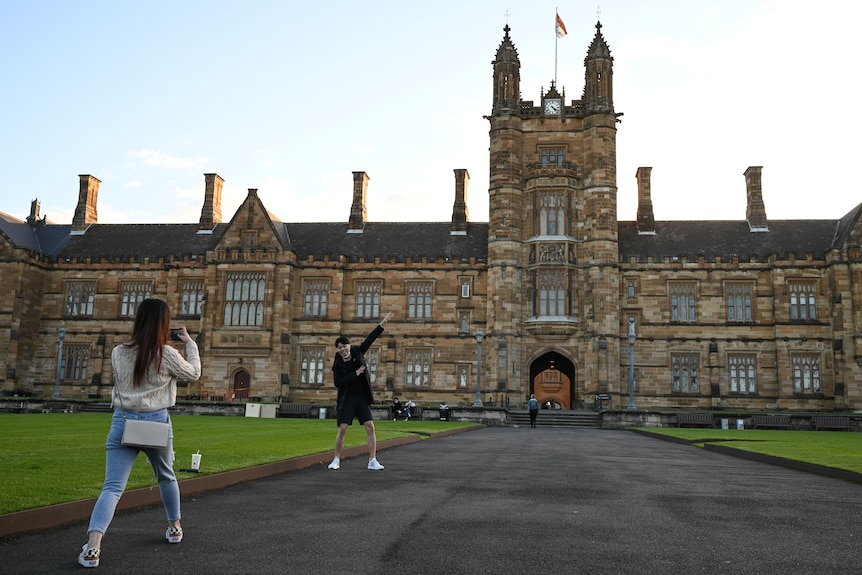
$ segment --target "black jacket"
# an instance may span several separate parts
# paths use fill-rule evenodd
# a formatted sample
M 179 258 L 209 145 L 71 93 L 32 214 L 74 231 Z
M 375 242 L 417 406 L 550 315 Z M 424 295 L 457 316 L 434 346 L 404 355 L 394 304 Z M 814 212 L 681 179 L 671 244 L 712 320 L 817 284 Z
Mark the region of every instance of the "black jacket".
M 369 405 L 373 403 L 373 395 L 367 366 L 364 355 L 373 343 L 383 332 L 384 328 L 378 325 L 359 346 L 351 345 L 351 357 L 349 361 L 343 361 L 341 355 L 337 353 L 332 366 L 335 384 L 338 390 L 337 400 L 339 405 L 353 382 L 357 379 L 362 378 L 365 384 L 363 388 L 367 395 Z M 366 365 L 366 371 L 357 377 L 356 372 L 362 365 Z

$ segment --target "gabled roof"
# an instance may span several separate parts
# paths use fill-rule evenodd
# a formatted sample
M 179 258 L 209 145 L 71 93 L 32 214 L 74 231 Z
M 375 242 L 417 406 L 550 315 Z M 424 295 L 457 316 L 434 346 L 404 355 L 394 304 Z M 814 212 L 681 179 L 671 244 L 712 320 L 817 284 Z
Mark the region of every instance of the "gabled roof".
M 660 260 L 665 257 L 684 257 L 694 260 L 701 256 L 711 261 L 718 257 L 727 260 L 737 255 L 742 261 L 754 257 L 761 262 L 771 255 L 783 257 L 794 253 L 799 259 L 810 253 L 821 259 L 834 246 L 839 220 L 770 220 L 768 232 L 751 232 L 747 221 L 673 221 L 655 222 L 655 234 L 638 234 L 637 222 L 619 222 L 619 252 L 621 261 L 629 261 L 632 257 L 639 261 L 645 261 L 649 258 Z
M 253 209 L 263 215 L 269 228 L 273 233 L 283 249 L 288 249 L 289 243 L 283 224 L 275 215 L 264 206 L 257 193 L 257 189 L 250 189 L 245 199 L 236 211 L 227 225 L 228 229 L 240 230 L 241 225 L 237 223 L 239 218 L 246 217 L 247 209 Z
M 300 261 L 312 256 L 318 260 L 326 256 L 333 258 L 344 255 L 353 258 L 363 258 L 367 261 L 373 261 L 376 256 L 384 260 L 394 256 L 398 261 L 410 256 L 415 260 L 425 256 L 431 261 L 441 257 L 453 260 L 475 258 L 483 262 L 487 260 L 488 223 L 469 223 L 467 235 L 452 235 L 450 222 L 416 223 L 366 223 L 362 233 L 347 233 L 348 227 L 347 223 L 304 223 L 286 224 L 291 247 Z

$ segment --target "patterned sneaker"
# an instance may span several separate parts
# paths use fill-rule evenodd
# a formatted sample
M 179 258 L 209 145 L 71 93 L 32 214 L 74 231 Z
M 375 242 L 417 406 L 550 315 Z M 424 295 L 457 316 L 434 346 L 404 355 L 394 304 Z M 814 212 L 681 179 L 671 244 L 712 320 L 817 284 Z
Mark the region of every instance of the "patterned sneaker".
M 340 459 L 336 456 L 328 466 L 328 469 L 335 470 L 341 469 L 340 468 Z
M 369 460 L 368 467 L 366 467 L 370 470 L 383 470 L 384 466 L 380 464 L 376 458 L 372 458 L 374 459 Z
M 82 550 L 78 557 L 78 563 L 86 568 L 94 568 L 99 566 L 100 554 L 100 549 L 88 549 L 88 545 L 86 543 L 82 548 Z
M 180 543 L 183 537 L 183 531 L 181 527 L 168 527 L 165 535 L 168 542 L 173 544 Z

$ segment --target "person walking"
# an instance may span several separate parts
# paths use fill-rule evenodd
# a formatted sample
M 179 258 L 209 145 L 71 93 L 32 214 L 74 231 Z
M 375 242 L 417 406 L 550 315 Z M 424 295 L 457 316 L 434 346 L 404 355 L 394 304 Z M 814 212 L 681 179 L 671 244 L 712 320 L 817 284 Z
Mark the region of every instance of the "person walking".
M 159 299 L 145 299 L 139 305 L 132 328 L 130 340 L 115 347 L 111 355 L 114 383 L 112 394 L 113 415 L 106 442 L 106 464 L 105 481 L 92 513 L 88 528 L 88 541 L 83 547 L 78 557 L 79 564 L 88 568 L 98 567 L 101 559 L 101 543 L 115 512 L 116 507 L 124 491 L 138 453 L 143 450 L 152 467 L 169 523 L 165 535 L 168 543 L 179 543 L 182 539 L 179 487 L 173 469 L 173 431 L 170 431 L 167 447 L 161 448 L 123 446 L 122 440 L 126 419 L 170 423 L 168 408 L 176 404 L 177 378 L 193 381 L 201 376 L 201 365 L 198 348 L 183 326 L 178 329 L 179 341 L 185 344 L 185 358 L 169 344 L 171 315 L 167 304 Z
M 340 468 L 340 459 L 347 430 L 355 417 L 365 427 L 369 453 L 368 470 L 383 470 L 384 466 L 379 463 L 376 457 L 376 434 L 370 407 L 373 402 L 371 384 L 364 355 L 376 339 L 383 333 L 385 324 L 393 314 L 389 312 L 359 346 L 351 346 L 348 338 L 341 336 L 336 339 L 336 347 L 337 353 L 332 366 L 335 386 L 338 388 L 336 410 L 338 430 L 335 442 L 334 458 L 328 466 L 329 469 L 336 470 Z
M 528 402 L 528 406 L 531 428 L 536 428 L 537 417 L 539 409 L 539 403 L 536 399 L 534 394 L 531 394 L 530 398 Z

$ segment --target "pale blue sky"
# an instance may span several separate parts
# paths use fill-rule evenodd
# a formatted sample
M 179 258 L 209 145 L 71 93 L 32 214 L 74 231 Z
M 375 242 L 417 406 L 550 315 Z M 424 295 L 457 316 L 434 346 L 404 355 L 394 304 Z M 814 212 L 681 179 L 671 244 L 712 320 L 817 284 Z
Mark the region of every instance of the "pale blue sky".
M 352 197 L 352 171 L 369 173 L 368 218 L 372 221 L 449 221 L 454 197 L 454 168 L 469 170 L 468 208 L 471 221 L 488 221 L 488 123 L 482 116 L 490 112 L 492 63 L 507 19 L 522 63 L 522 98 L 537 101 L 554 76 L 554 11 L 557 6 L 569 32 L 558 44 L 558 82 L 569 100 L 581 97 L 584 59 L 597 20 L 595 2 L 422 1 L 312 2 L 262 0 L 226 1 L 0 0 L 0 122 L 1 210 L 24 219 L 34 198 L 41 200 L 42 215 L 57 223 L 70 223 L 78 196 L 78 174 L 91 174 L 102 180 L 98 204 L 99 223 L 197 222 L 200 214 L 206 171 L 224 177 L 223 219 L 230 219 L 249 188 L 258 188 L 262 201 L 282 222 L 347 221 Z M 745 219 L 745 168 L 762 164 L 765 206 L 769 219 L 839 218 L 862 200 L 856 167 L 862 125 L 858 103 L 861 3 L 833 0 L 812 3 L 796 0 L 621 0 L 601 2 L 602 30 L 614 57 L 615 108 L 624 114 L 617 130 L 619 220 L 636 219 L 636 167 L 652 166 L 652 194 L 656 219 Z

